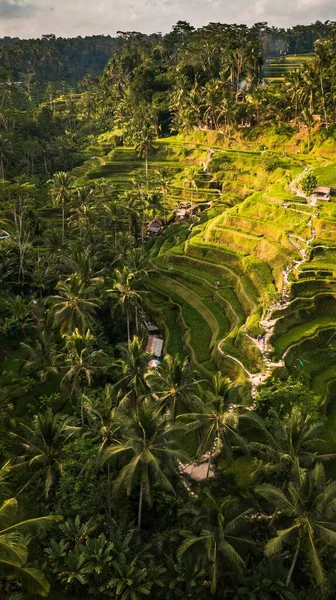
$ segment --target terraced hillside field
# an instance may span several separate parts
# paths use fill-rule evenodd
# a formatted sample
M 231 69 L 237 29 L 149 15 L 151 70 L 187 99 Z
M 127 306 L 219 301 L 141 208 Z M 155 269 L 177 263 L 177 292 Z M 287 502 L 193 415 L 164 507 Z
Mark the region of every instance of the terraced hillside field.
M 265 60 L 264 69 L 264 78 L 267 83 L 271 83 L 278 84 L 283 82 L 285 76 L 287 76 L 294 71 L 300 70 L 304 64 L 312 60 L 313 56 L 308 54 L 298 55 L 292 55 L 269 58 Z
M 247 150 L 221 148 L 216 142 L 209 143 L 205 137 L 201 141 L 185 140 L 179 137 L 158 140 L 155 153 L 150 157 L 149 174 L 162 167 L 170 169 L 170 182 L 168 196 L 170 215 L 182 199 L 205 204 L 208 209 L 183 222 L 171 222 L 160 237 L 148 243 L 151 270 L 148 282 L 147 309 L 160 327 L 165 341 L 165 351 L 175 354 L 188 354 L 192 362 L 207 377 L 218 368 L 240 383 L 246 400 L 255 395 L 259 387 L 274 374 L 286 377 L 290 374 L 305 380 L 321 396 L 327 399 L 336 380 L 333 345 L 336 341 L 336 200 L 312 206 L 296 191 L 300 174 L 311 164 L 321 184 L 332 183 L 336 164 L 309 157 L 278 153 L 279 166 L 271 172 L 264 167 L 264 154 L 252 147 Z M 89 161 L 78 175 L 83 182 L 108 178 L 120 192 L 130 188 L 134 178 L 144 173 L 144 161 L 137 158 L 132 148 L 117 148 Z

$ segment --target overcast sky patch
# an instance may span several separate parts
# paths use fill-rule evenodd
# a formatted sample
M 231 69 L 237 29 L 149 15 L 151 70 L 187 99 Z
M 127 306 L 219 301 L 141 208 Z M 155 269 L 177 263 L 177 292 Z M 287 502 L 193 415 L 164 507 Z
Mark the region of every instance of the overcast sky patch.
M 246 23 L 250 25 L 259 21 L 267 21 L 271 25 L 286 27 L 300 23 L 307 24 L 317 21 L 336 20 L 336 0 L 230 0 L 54 0 L 0 0 L 0 36 L 7 35 L 25 37 L 39 37 L 45 33 L 54 33 L 58 36 L 71 37 L 80 35 L 105 34 L 115 35 L 117 30 L 136 30 L 146 33 L 162 31 L 167 33 L 178 20 L 187 20 L 195 26 L 200 27 L 210 22 L 237 23 Z
M 0 0 L 0 18 L 3 19 L 31 18 L 35 14 L 37 9 L 35 5 L 25 0 Z M 2 22 L 0 28 L 0 30 L 2 26 Z

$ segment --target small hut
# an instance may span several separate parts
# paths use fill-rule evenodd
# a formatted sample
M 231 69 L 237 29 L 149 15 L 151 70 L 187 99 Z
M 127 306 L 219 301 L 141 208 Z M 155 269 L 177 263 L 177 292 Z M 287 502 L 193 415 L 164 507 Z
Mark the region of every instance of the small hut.
M 149 237 L 156 237 L 162 233 L 163 225 L 162 226 L 162 221 L 159 219 L 153 219 L 148 225 L 146 231 L 146 235 Z
M 319 201 L 330 201 L 331 195 L 331 187 L 318 186 L 316 187 L 315 187 L 312 194 L 314 198 L 315 199 Z
M 159 329 L 156 324 L 153 323 L 149 321 L 144 321 L 145 326 L 150 334 L 152 335 L 157 334 L 159 333 Z
M 181 202 L 178 207 L 176 213 L 176 219 L 181 220 L 183 220 L 187 218 L 191 215 L 192 211 L 192 207 L 191 202 L 185 201 L 187 202 Z
M 241 91 L 236 94 L 236 103 L 241 104 L 239 103 L 244 103 L 245 101 L 245 96 L 244 92 Z
M 158 359 L 161 357 L 163 348 L 163 341 L 162 339 L 155 336 L 149 336 L 147 345 L 146 350 L 146 352 L 152 355 L 156 358 Z

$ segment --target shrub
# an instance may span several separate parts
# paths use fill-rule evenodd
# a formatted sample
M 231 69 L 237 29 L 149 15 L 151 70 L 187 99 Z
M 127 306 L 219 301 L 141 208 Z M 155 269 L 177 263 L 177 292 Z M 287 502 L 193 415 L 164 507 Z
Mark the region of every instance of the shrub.
M 265 152 L 262 157 L 262 164 L 266 171 L 268 172 L 272 172 L 276 170 L 279 166 L 280 162 L 278 157 L 277 155 L 270 152 Z
M 309 172 L 302 178 L 301 183 L 301 187 L 303 192 L 307 195 L 311 195 L 314 189 L 317 185 L 317 178 L 315 174 L 311 172 Z

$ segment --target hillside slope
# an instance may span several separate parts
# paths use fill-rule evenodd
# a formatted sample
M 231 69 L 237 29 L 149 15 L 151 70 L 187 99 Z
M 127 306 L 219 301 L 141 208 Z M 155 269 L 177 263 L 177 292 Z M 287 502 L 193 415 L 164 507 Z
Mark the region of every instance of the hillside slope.
M 336 165 L 325 157 L 331 154 L 330 139 L 323 143 L 310 156 L 292 151 L 303 140 L 300 133 L 295 140 L 278 136 L 278 140 L 267 133 L 255 140 L 242 137 L 227 144 L 221 135 L 197 132 L 186 139 L 179 136 L 157 140 L 155 153 L 150 156 L 149 175 L 162 168 L 168 169 L 170 176 L 167 208 L 172 220 L 177 206 L 183 200 L 206 205 L 208 209 L 182 222 L 170 222 L 160 237 L 148 243 L 152 268 L 148 284 L 150 292 L 146 300 L 148 309 L 164 334 L 166 351 L 173 353 L 186 353 L 206 377 L 219 368 L 243 385 L 254 396 L 259 386 L 275 373 L 285 377 L 289 374 L 305 379 L 318 394 L 327 400 L 329 388 L 336 377 L 332 351 L 325 350 L 335 341 L 336 321 L 336 241 L 336 200 L 309 205 L 306 199 L 296 194 L 296 181 L 305 170 L 313 168 L 321 185 L 336 185 Z M 144 161 L 137 158 L 132 148 L 107 149 L 75 172 L 81 182 L 106 178 L 111 180 L 119 192 L 130 189 L 132 179 L 144 174 Z M 153 207 L 153 216 L 162 216 L 162 207 Z

